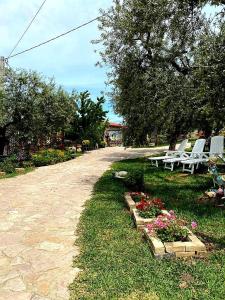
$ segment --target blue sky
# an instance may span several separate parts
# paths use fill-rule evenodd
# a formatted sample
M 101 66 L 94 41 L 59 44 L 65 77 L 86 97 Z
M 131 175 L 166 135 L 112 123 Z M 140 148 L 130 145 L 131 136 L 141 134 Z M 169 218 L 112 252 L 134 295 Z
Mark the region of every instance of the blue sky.
M 96 21 L 81 29 L 48 44 L 11 59 L 9 62 L 11 67 L 30 69 L 37 71 L 48 77 L 54 76 L 57 84 L 62 85 L 66 90 L 70 91 L 74 88 L 78 91 L 89 90 L 94 100 L 102 91 L 107 93 L 108 89 L 105 84 L 106 76 L 106 68 L 95 67 L 95 63 L 99 60 L 99 56 L 94 50 L 98 48 L 98 45 L 92 45 L 90 41 L 99 37 L 99 33 Z M 99 9 L 111 7 L 112 1 L 108 0 L 47 0 L 41 11 L 17 48 L 15 53 L 23 50 L 73 28 L 99 15 Z M 0 56 L 7 57 L 20 36 L 43 1 L 44 0 L 0 0 Z M 122 119 L 113 113 L 113 110 L 108 100 L 104 109 L 109 110 L 108 117 L 111 121 L 118 122 Z
M 46 76 L 51 77 L 55 77 L 57 84 L 62 85 L 66 90 L 70 91 L 74 88 L 78 91 L 89 90 L 93 98 L 97 97 L 101 91 L 107 92 L 105 81 L 107 80 L 106 75 L 106 68 L 99 68 L 94 65 L 99 59 L 98 53 L 93 52 L 99 45 L 92 45 L 90 41 L 99 37 L 99 32 L 97 26 L 97 22 L 90 24 L 83 28 L 68 35 L 41 47 L 11 59 L 10 64 L 12 67 L 36 70 Z M 99 15 L 99 8 L 105 9 L 111 6 L 112 0 L 47 0 L 41 11 L 15 52 L 18 52 L 23 50 L 79 25 Z M 40 6 L 43 0 L 0 0 L 0 56 L 7 57 L 25 28 Z M 108 116 L 109 120 L 117 122 L 121 121 L 120 117 L 115 115 L 109 101 L 106 102 L 105 109 L 109 111 Z M 205 11 L 208 15 L 216 11 L 208 6 Z

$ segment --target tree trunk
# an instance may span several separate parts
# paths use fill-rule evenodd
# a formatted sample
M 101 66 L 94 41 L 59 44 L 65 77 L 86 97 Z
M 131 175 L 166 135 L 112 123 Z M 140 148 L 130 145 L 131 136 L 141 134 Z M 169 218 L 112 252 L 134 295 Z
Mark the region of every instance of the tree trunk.
M 155 146 L 158 146 L 159 143 L 158 138 L 158 133 L 156 133 L 155 138 Z
M 0 128 L 0 155 L 3 155 L 4 150 L 5 146 L 7 143 L 6 133 L 6 129 L 3 127 L 4 128 Z
M 169 150 L 175 150 L 176 145 L 178 137 L 178 134 L 176 133 L 172 135 L 171 136 L 169 139 Z
M 210 129 L 206 129 L 204 130 L 205 136 L 206 139 L 210 137 L 212 134 L 212 130 Z

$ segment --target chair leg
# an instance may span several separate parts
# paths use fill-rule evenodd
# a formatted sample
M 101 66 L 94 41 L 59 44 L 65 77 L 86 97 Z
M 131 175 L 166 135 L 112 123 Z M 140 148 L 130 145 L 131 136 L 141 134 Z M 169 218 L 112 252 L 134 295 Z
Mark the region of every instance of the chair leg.
M 167 169 L 171 170 L 172 172 L 174 168 L 174 162 L 169 162 L 171 163 L 165 162 L 164 164 L 164 168 Z M 169 166 L 166 164 L 170 164 L 170 166 Z
M 189 172 L 189 173 L 193 174 L 194 170 L 194 164 L 190 164 L 186 167 L 185 168 L 185 164 L 183 164 L 183 171 Z
M 169 168 L 167 164 L 169 163 L 165 162 L 164 164 L 164 169 L 170 169 L 170 166 Z
M 151 164 L 153 166 L 158 167 L 158 160 L 153 161 L 152 159 Z

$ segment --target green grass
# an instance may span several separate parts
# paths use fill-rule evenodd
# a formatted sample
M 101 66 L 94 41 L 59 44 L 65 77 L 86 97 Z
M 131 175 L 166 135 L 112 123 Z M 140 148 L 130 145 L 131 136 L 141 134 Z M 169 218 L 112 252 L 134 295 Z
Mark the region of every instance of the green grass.
M 114 164 L 112 169 L 125 170 L 144 168 L 145 172 L 146 189 L 153 196 L 160 196 L 164 201 L 168 209 L 173 209 L 182 217 L 189 221 L 196 220 L 199 224 L 198 235 L 205 235 L 208 241 L 214 243 L 214 248 L 207 259 L 190 259 L 186 260 L 174 259 L 155 260 L 150 253 L 148 245 L 143 239 L 140 232 L 136 231 L 128 211 L 125 206 L 123 196 L 125 189 L 119 180 L 112 179 L 111 171 L 106 172 L 102 178 L 96 184 L 92 198 L 88 203 L 80 221 L 78 246 L 82 249 L 80 256 L 74 261 L 74 265 L 82 270 L 71 286 L 71 299 L 127 299 L 155 300 L 182 299 L 215 300 L 224 299 L 225 291 L 224 279 L 225 275 L 225 238 L 224 234 L 225 224 L 224 211 L 207 206 L 196 204 L 196 198 L 213 184 L 209 175 L 203 174 L 181 177 L 179 172 L 172 172 L 152 167 L 142 159 L 121 161 Z
M 31 172 L 36 168 L 34 167 L 29 167 L 25 168 L 25 169 L 23 173 L 12 172 L 14 173 L 9 173 L 3 176 L 0 176 L 0 180 L 2 179 L 15 177 L 18 176 L 23 175 L 27 173 Z

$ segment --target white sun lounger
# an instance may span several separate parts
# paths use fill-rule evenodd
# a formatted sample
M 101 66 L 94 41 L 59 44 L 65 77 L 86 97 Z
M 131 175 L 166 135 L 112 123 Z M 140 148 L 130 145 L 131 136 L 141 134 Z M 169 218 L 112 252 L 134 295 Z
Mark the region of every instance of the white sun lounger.
M 199 168 L 199 164 L 206 162 L 208 162 L 211 157 L 215 157 L 216 156 L 220 157 L 222 156 L 223 158 L 224 150 L 224 137 L 222 136 L 215 136 L 211 138 L 210 149 L 210 151 L 208 152 L 204 152 L 201 158 L 193 158 L 186 160 L 180 162 L 183 164 L 183 171 L 186 171 L 191 173 L 192 174 L 194 173 L 195 165 L 197 170 L 198 166 Z
M 166 150 L 166 155 L 162 156 L 155 157 L 151 157 L 147 158 L 151 161 L 151 164 L 156 166 L 157 168 L 158 166 L 158 162 L 161 161 L 166 160 L 164 159 L 179 157 L 183 154 L 188 142 L 188 139 L 186 139 L 182 141 L 177 150 L 173 151 L 168 150 L 167 152 Z
M 192 150 L 192 152 L 184 152 L 180 157 L 163 160 L 164 164 L 165 163 L 164 167 L 172 171 L 174 170 L 174 167 L 175 163 L 179 163 L 189 159 L 200 158 L 202 158 L 204 148 L 206 140 L 204 139 L 197 139 Z

